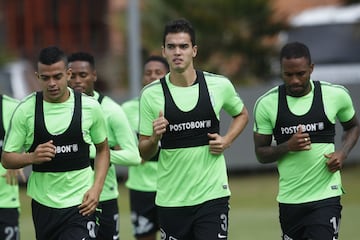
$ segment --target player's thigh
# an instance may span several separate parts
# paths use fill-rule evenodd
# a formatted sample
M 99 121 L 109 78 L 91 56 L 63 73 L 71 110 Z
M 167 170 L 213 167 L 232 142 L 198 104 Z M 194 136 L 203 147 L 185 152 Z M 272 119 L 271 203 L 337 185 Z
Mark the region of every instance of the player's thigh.
M 155 200 L 156 192 L 144 192 L 140 191 L 130 190 L 130 197 L 131 219 L 131 223 L 132 221 L 134 235 L 137 237 L 141 237 L 151 235 L 159 230 L 158 210 L 155 204 Z
M 189 207 L 158 207 L 160 230 L 161 240 L 166 240 L 179 239 L 177 240 L 186 239 L 193 240 L 192 234 L 192 230 L 193 218 L 195 209 L 194 205 Z
M 86 240 L 95 239 L 97 230 L 97 226 L 95 222 L 95 218 L 94 214 L 93 214 L 89 216 L 83 216 L 79 213 L 77 214 L 73 214 L 71 218 L 67 222 L 66 227 L 62 228 L 64 229 L 59 233 L 59 240 L 78 239 L 82 239 Z
M 19 212 L 17 208 L 0 208 L 0 239 L 13 240 L 17 240 L 20 238 L 19 223 Z
M 158 208 L 161 236 L 161 240 L 180 239 L 202 240 L 215 239 L 227 239 L 228 229 L 229 197 L 211 200 L 198 205 L 186 207 L 175 207 L 171 208 L 163 207 Z
M 340 196 L 328 199 L 306 203 L 300 204 L 279 204 L 280 218 L 280 223 L 283 234 L 283 239 L 310 239 L 314 240 L 321 239 L 337 239 L 341 215 L 342 207 L 340 203 Z
M 95 221 L 95 217 L 94 213 L 89 216 L 84 216 L 80 214 L 77 206 L 66 208 L 50 208 L 43 205 L 39 203 L 32 199 L 32 215 L 37 239 L 40 240 L 57 239 L 61 240 L 70 239 L 90 239 L 95 238 L 96 234 L 97 228 Z
M 228 221 L 229 207 L 229 197 L 214 199 L 201 204 L 196 214 L 195 220 L 193 226 L 194 235 L 194 239 L 198 240 L 219 239 L 227 239 L 228 233 L 228 225 L 229 219 Z
M 303 204 L 287 204 L 279 203 L 279 216 L 280 224 L 282 232 L 282 239 L 302 239 L 303 234 L 305 229 L 305 220 L 309 211 L 311 211 Z
M 97 216 L 99 223 L 99 228 L 97 234 L 97 239 L 117 239 L 119 235 L 119 210 L 118 206 L 117 199 L 111 199 L 113 200 L 104 201 L 99 204 L 100 210 L 101 208 L 100 214 L 97 215 Z
M 331 198 L 317 202 L 313 210 L 309 216 L 305 224 L 306 224 L 304 236 L 308 239 L 317 240 L 329 239 L 332 240 L 338 239 L 341 216 L 342 207 L 340 201 L 340 197 L 334 197 L 336 198 Z

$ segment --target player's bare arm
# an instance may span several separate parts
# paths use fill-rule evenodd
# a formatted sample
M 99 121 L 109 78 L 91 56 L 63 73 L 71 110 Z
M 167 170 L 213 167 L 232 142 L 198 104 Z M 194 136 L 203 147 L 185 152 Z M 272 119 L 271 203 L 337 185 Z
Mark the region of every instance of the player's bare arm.
M 248 122 L 248 112 L 245 106 L 244 106 L 241 113 L 233 118 L 231 124 L 228 129 L 227 133 L 223 137 L 216 133 L 209 133 L 208 135 L 210 139 L 209 144 L 209 148 L 211 153 L 214 154 L 219 154 L 223 153 L 225 149 L 229 148 L 234 140 L 239 136 L 246 126 Z
M 159 117 L 153 121 L 153 134 L 150 136 L 140 135 L 139 140 L 139 149 L 141 157 L 146 161 L 147 160 L 151 159 L 157 152 L 159 146 L 158 144 L 162 137 L 162 136 L 166 131 L 166 127 L 167 127 L 169 123 L 167 119 L 164 116 L 162 111 L 159 112 Z
M 82 215 L 86 216 L 91 214 L 95 211 L 98 204 L 100 195 L 102 190 L 107 173 L 110 163 L 110 156 L 108 144 L 107 139 L 105 141 L 99 144 L 95 144 L 96 150 L 95 164 L 94 165 L 95 174 L 93 186 L 85 193 L 82 203 L 79 207 L 79 211 Z
M 326 154 L 324 156 L 329 159 L 326 163 L 329 171 L 332 172 L 336 172 L 336 171 L 341 169 L 345 160 L 347 157 L 349 153 L 356 143 L 358 139 L 360 132 L 359 123 L 356 117 L 354 116 L 350 121 L 342 123 L 341 124 L 343 128 L 342 145 L 342 147 L 338 150 L 332 153 Z
M 311 141 L 310 137 L 308 133 L 302 133 L 302 128 L 299 124 L 298 130 L 295 134 L 291 136 L 289 140 L 285 142 L 278 145 L 272 145 L 272 135 L 266 135 L 262 134 L 254 133 L 255 152 L 258 160 L 261 163 L 270 163 L 275 162 L 281 157 L 291 151 L 296 151 L 311 150 Z
M 13 169 L 18 169 L 33 164 L 41 164 L 41 163 L 50 161 L 55 157 L 56 151 L 55 145 L 54 145 L 52 140 L 49 141 L 45 143 L 41 144 L 40 144 L 36 147 L 35 151 L 30 153 L 25 153 L 7 152 L 3 151 L 2 156 L 2 163 L 4 167 L 4 168 Z

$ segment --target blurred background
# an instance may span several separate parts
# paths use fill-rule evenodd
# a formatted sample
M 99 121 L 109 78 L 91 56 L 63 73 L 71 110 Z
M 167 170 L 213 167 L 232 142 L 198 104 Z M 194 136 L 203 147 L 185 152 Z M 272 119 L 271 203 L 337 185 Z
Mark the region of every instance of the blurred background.
M 33 72 L 39 50 L 50 45 L 57 45 L 68 53 L 75 51 L 88 51 L 96 57 L 98 77 L 97 90 L 109 95 L 120 103 L 139 94 L 141 86 L 143 60 L 150 54 L 161 54 L 162 34 L 165 23 L 174 18 L 184 17 L 191 21 L 197 33 L 198 54 L 194 63 L 196 68 L 225 75 L 232 81 L 248 109 L 250 114 L 249 124 L 241 135 L 225 153 L 232 188 L 229 239 L 280 239 L 280 227 L 276 220 L 278 216 L 276 201 L 277 185 L 277 173 L 274 164 L 260 165 L 255 158 L 252 135 L 252 109 L 257 98 L 263 93 L 281 82 L 279 75 L 279 51 L 283 44 L 289 41 L 302 41 L 309 46 L 315 66 L 312 79 L 328 81 L 345 85 L 353 98 L 356 110 L 360 112 L 360 0 L 218 0 L 23 0 L 0 0 L 0 94 L 5 94 L 20 99 L 39 88 Z M 349 156 L 343 174 L 343 183 L 349 194 L 344 195 L 343 200 L 344 206 L 341 235 L 343 239 L 353 240 L 357 239 L 360 193 L 359 187 L 360 159 L 360 144 L 357 144 Z M 121 239 L 132 239 L 131 232 L 128 191 L 122 183 L 127 174 L 126 168 L 118 167 L 119 184 L 120 227 Z M 21 187 L 21 238 L 30 240 L 35 239 L 31 216 L 30 199 L 25 192 L 27 188 Z M 224 113 L 221 123 L 221 131 L 226 130 L 230 120 Z M 341 134 L 337 134 L 336 145 L 340 144 Z M 341 127 L 337 125 L 337 132 L 341 133 Z M 27 175 L 32 170 L 27 167 Z
M 196 68 L 225 75 L 233 82 L 250 113 L 257 98 L 272 86 L 281 82 L 279 75 L 278 51 L 286 41 L 303 41 L 310 47 L 315 65 L 314 79 L 340 83 L 348 87 L 354 99 L 355 108 L 360 111 L 358 100 L 360 89 L 360 1 L 342 0 L 215 0 L 150 0 L 0 0 L 0 92 L 20 99 L 39 87 L 33 73 L 39 50 L 50 45 L 58 45 L 68 53 L 75 51 L 89 51 L 96 57 L 98 78 L 96 89 L 109 95 L 120 103 L 139 94 L 141 89 L 142 65 L 144 58 L 152 54 L 161 54 L 162 34 L 165 23 L 174 18 L 184 17 L 191 21 L 197 33 L 198 55 L 195 60 Z M 235 170 L 269 168 L 273 165 L 260 165 L 255 159 L 252 141 L 252 118 L 249 125 L 236 143 L 238 147 L 231 148 L 226 152 L 229 170 Z M 357 162 L 360 157 L 360 148 L 356 147 L 349 158 L 349 162 Z M 221 129 L 226 129 L 229 119 L 224 115 Z M 338 142 L 342 136 L 337 135 Z

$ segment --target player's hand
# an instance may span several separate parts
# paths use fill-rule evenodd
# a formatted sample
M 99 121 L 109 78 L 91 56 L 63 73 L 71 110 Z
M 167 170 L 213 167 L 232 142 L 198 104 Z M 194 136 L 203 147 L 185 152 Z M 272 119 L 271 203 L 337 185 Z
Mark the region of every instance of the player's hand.
M 79 205 L 79 213 L 83 215 L 84 216 L 88 216 L 95 212 L 96 208 L 98 205 L 100 193 L 93 187 L 86 192 L 83 198 L 81 205 Z
M 159 141 L 162 137 L 162 134 L 166 132 L 166 128 L 169 124 L 168 120 L 164 117 L 164 115 L 162 111 L 160 111 L 159 114 L 158 118 L 153 121 L 153 136 L 155 139 L 155 141 Z
M 287 143 L 289 151 L 295 151 L 310 150 L 311 148 L 311 141 L 310 136 L 308 133 L 304 133 L 303 134 L 301 125 L 298 125 L 297 127 L 298 131 L 293 135 L 291 137 L 288 141 Z
M 7 179 L 6 180 L 7 184 L 12 185 L 17 185 L 19 181 L 19 177 L 22 182 L 26 182 L 26 178 L 22 168 L 20 169 L 7 169 L 6 173 L 1 176 Z
M 346 155 L 341 151 L 337 151 L 329 154 L 324 154 L 324 156 L 328 159 L 326 163 L 327 167 L 329 171 L 334 173 L 335 172 L 341 169 L 342 169 L 343 163 L 346 157 Z
M 224 152 L 224 150 L 228 147 L 226 143 L 225 142 L 223 137 L 216 133 L 208 133 L 209 141 L 209 149 L 211 154 L 218 155 Z
M 56 146 L 54 145 L 52 140 L 49 141 L 45 143 L 41 144 L 40 144 L 36 147 L 35 151 L 29 155 L 33 164 L 41 164 L 41 163 L 50 161 L 55 157 L 56 151 Z

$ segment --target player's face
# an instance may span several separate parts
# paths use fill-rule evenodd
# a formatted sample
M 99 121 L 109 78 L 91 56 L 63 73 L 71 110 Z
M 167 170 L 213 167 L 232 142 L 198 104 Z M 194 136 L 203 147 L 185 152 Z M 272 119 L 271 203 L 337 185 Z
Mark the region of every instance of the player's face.
M 289 59 L 283 58 L 281 62 L 281 75 L 286 87 L 287 93 L 288 95 L 296 97 L 300 97 L 305 95 L 310 92 L 311 88 L 310 81 L 310 77 L 313 70 L 314 65 L 309 63 L 307 59 L 303 57 L 299 58 L 293 58 Z
M 163 63 L 153 60 L 155 61 L 150 61 L 144 65 L 144 71 L 143 82 L 144 86 L 154 81 L 163 77 L 167 73 L 167 69 L 164 65 Z
M 179 73 L 183 72 L 191 66 L 193 66 L 193 59 L 197 53 L 197 46 L 192 46 L 190 35 L 187 33 L 181 32 L 179 33 L 169 33 L 165 38 L 165 44 L 162 49 L 163 55 L 167 60 L 170 66 L 171 70 Z
M 67 87 L 68 80 L 70 80 L 71 74 L 71 70 L 66 68 L 64 61 L 60 61 L 51 65 L 46 65 L 39 62 L 37 66 L 38 68 L 36 75 L 39 81 L 43 91 L 44 100 L 49 102 L 58 103 L 63 102 L 67 100 L 69 96 L 69 91 Z
M 69 63 L 69 68 L 71 68 L 71 72 L 72 72 L 71 78 L 68 85 L 76 91 L 84 93 L 91 96 L 93 95 L 94 88 L 94 84 L 97 78 L 97 74 L 95 70 L 92 69 L 90 64 L 86 61 L 76 61 Z

